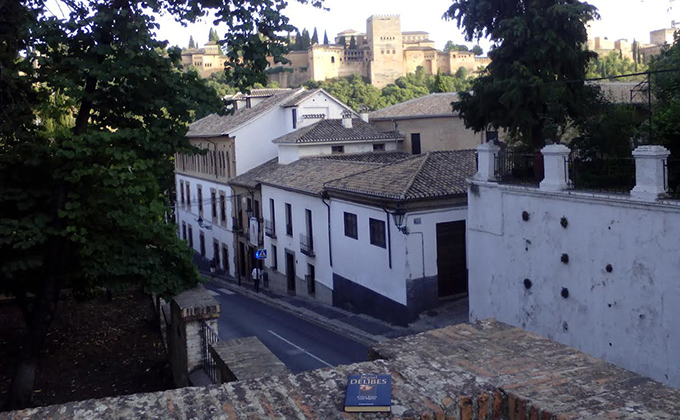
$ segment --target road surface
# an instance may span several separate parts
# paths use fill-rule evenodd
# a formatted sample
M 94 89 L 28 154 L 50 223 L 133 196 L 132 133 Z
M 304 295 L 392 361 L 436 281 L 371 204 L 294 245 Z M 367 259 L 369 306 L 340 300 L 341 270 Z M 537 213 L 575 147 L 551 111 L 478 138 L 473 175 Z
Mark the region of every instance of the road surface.
M 203 284 L 221 305 L 221 313 L 218 321 L 219 335 L 221 340 L 255 336 L 271 351 L 294 373 L 321 368 L 366 361 L 368 350 L 366 346 L 277 308 L 267 305 L 247 296 L 212 283 Z

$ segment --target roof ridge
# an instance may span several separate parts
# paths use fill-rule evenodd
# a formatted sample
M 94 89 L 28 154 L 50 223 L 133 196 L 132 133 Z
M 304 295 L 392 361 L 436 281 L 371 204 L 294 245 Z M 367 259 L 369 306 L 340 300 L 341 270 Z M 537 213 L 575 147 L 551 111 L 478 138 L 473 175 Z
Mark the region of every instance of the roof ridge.
M 423 168 L 423 167 L 430 158 L 431 152 L 427 152 L 427 153 L 420 156 L 424 156 L 421 163 L 418 167 L 413 173 L 411 177 L 403 191 L 400 197 L 402 200 L 405 199 L 408 192 L 413 185 L 417 176 Z
M 358 175 L 381 169 L 399 163 L 403 162 L 411 158 L 409 157 L 395 162 L 384 164 L 377 163 L 378 167 L 372 167 L 364 171 L 362 171 L 349 175 L 344 176 L 333 180 L 327 181 L 323 184 L 323 188 L 326 189 L 328 183 L 338 181 Z

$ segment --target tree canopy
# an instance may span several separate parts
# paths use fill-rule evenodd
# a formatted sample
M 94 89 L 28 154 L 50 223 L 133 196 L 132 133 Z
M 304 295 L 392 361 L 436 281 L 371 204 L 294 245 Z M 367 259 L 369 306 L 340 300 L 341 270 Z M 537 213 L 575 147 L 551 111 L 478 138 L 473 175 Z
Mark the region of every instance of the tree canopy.
M 587 42 L 586 24 L 598 16 L 595 7 L 577 0 L 455 0 L 443 17 L 456 21 L 463 30 L 467 42 L 487 36 L 493 45 L 488 55 L 492 60 L 482 75 L 473 81 L 471 93 L 462 93 L 460 101 L 454 104 L 454 109 L 460 112 L 468 128 L 478 131 L 501 127 L 507 129 L 513 137 L 537 149 L 548 141 L 557 141 L 569 122 L 582 116 L 584 102 L 593 97 L 596 89 L 584 83 L 588 63 L 596 54 L 581 47 Z
M 642 72 L 646 71 L 647 67 L 645 64 L 635 62 L 626 57 L 622 57 L 620 53 L 615 50 L 606 55 L 593 58 L 589 63 L 586 75 L 587 78 L 602 78 Z M 643 80 L 645 76 L 635 76 L 631 77 L 617 79 L 620 81 Z
M 357 49 L 356 39 L 355 38 L 353 34 L 350 39 L 349 49 L 353 50 Z
M 443 52 L 460 51 L 468 51 L 468 47 L 466 45 L 462 44 L 455 44 L 453 41 L 449 40 L 445 45 Z
M 323 43 L 324 45 L 328 45 L 329 44 L 329 40 L 327 34 L 327 33 L 324 29 L 324 34 Z
M 483 54 L 483 49 L 478 45 L 474 45 L 470 51 L 472 52 L 477 56 L 479 56 Z
M 196 48 L 196 44 L 193 38 L 193 36 L 190 36 L 188 46 L 189 49 L 194 49 Z
M 313 34 L 311 38 L 311 45 L 315 45 L 319 43 L 317 28 L 314 28 L 314 30 Z
M 21 345 L 9 402 L 11 409 L 30 404 L 37 357 L 55 311 L 62 286 L 84 291 L 104 285 L 113 287 L 133 284 L 168 297 L 200 281 L 187 244 L 178 239 L 172 220 L 173 180 L 173 157 L 176 152 L 195 153 L 185 137 L 188 124 L 200 113 L 221 111 L 222 104 L 216 91 L 194 71 L 182 72 L 180 50 L 156 39 L 155 13 L 167 12 L 183 23 L 190 22 L 215 11 L 216 20 L 226 25 L 227 80 L 238 91 L 266 81 L 267 55 L 283 61 L 285 38 L 276 35 L 292 29 L 283 13 L 284 0 L 263 0 L 185 3 L 172 0 L 139 3 L 128 0 L 58 0 L 62 9 L 71 12 L 63 16 L 53 15 L 41 0 L 0 2 L 0 21 L 11 16 L 11 25 L 0 23 L 0 186 L 0 292 L 12 294 L 21 305 L 27 329 Z

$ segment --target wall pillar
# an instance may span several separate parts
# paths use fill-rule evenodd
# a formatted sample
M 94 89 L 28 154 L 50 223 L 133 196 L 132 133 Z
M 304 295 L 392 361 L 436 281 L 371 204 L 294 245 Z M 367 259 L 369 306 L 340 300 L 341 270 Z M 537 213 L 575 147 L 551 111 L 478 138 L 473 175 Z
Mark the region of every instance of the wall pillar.
M 490 142 L 481 144 L 477 148 L 477 172 L 474 176 L 474 180 L 485 181 L 491 181 L 495 180 L 495 171 L 496 159 L 498 156 L 500 151 L 500 147 L 494 143 Z
M 647 201 L 655 201 L 661 195 L 666 193 L 666 161 L 670 154 L 669 150 L 661 146 L 655 145 L 638 146 L 632 153 L 635 159 L 636 183 L 630 194 L 634 198 Z
M 544 179 L 540 182 L 539 189 L 549 191 L 561 191 L 565 190 L 569 187 L 568 158 L 571 150 L 563 144 L 552 144 L 544 146 L 541 150 L 543 156 L 544 166 Z
M 170 303 L 171 323 L 168 333 L 168 352 L 174 380 L 176 387 L 189 386 L 189 373 L 201 368 L 203 347 L 201 334 L 202 330 L 201 326 L 204 321 L 217 333 L 218 329 L 217 320 L 220 314 L 220 304 L 207 291 L 203 286 L 199 285 L 195 288 L 183 292 L 173 298 Z

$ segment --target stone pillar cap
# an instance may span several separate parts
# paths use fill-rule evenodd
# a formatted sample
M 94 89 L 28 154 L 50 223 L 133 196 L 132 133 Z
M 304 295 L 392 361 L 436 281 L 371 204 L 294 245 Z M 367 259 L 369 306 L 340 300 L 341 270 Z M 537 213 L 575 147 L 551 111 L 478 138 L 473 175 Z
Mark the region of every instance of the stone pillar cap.
M 664 158 L 670 156 L 670 151 L 664 147 L 659 145 L 643 145 L 638 147 L 631 153 L 635 157 L 660 157 Z
M 488 143 L 483 143 L 481 144 L 476 148 L 478 151 L 482 151 L 487 150 L 496 151 L 501 150 L 499 146 L 492 142 L 486 142 Z
M 571 151 L 568 147 L 563 144 L 550 144 L 545 146 L 541 149 L 541 153 L 544 155 L 561 155 L 566 154 L 568 155 Z

